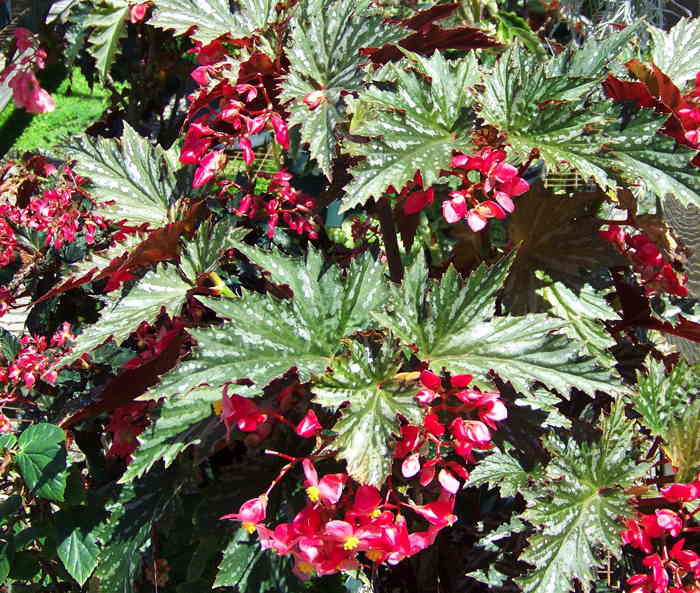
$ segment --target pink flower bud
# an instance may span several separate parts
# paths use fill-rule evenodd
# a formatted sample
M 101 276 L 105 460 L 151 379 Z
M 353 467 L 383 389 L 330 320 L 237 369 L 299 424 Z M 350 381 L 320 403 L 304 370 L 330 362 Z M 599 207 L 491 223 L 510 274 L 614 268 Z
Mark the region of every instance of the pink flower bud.
M 304 418 L 300 421 L 295 430 L 298 435 L 304 438 L 313 437 L 321 430 L 322 426 L 318 420 L 313 410 L 309 408 Z

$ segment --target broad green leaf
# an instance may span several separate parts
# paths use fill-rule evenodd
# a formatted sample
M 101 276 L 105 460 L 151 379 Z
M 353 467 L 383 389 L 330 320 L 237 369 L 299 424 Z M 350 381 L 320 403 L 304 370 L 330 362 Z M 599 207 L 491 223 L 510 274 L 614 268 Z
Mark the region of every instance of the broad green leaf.
M 420 260 L 409 269 L 401 288 L 393 288 L 394 296 L 387 312 L 375 315 L 383 325 L 391 330 L 406 344 L 416 344 L 419 359 L 430 362 L 431 369 L 439 370 L 444 367 L 453 372 L 473 374 L 480 383 L 488 382 L 491 370 L 511 382 L 516 391 L 526 393 L 535 381 L 541 381 L 566 397 L 573 386 L 591 394 L 598 390 L 614 393 L 623 391 L 622 386 L 591 357 L 580 356 L 577 345 L 562 335 L 563 321 L 541 314 L 518 317 L 493 317 L 495 295 L 502 285 L 511 263 L 510 258 L 489 269 L 482 265 L 463 283 L 454 271 L 448 271 L 440 281 L 429 281 L 426 267 Z
M 579 46 L 574 41 L 570 44 L 547 64 L 547 72 L 549 76 L 590 77 L 601 79 L 606 75 L 609 65 L 618 58 L 628 44 L 641 30 L 641 22 L 626 27 L 618 32 L 612 33 L 606 32 L 603 36 L 587 35 L 585 41 Z
M 63 501 L 67 478 L 66 465 L 65 435 L 62 429 L 54 425 L 46 423 L 42 423 L 29 426 L 18 438 L 18 451 L 14 459 L 27 486 L 36 496 L 55 501 Z
M 615 360 L 607 349 L 615 345 L 616 341 L 607 333 L 600 320 L 616 320 L 620 318 L 611 308 L 603 297 L 587 284 L 576 294 L 560 281 L 546 286 L 537 292 L 551 304 L 553 314 L 568 322 L 564 327 L 565 334 L 579 344 L 582 350 L 595 357 L 604 365 L 611 367 L 615 365 Z
M 517 459 L 513 457 L 506 451 L 495 450 L 479 460 L 475 468 L 471 471 L 467 485 L 476 487 L 486 483 L 491 488 L 499 487 L 502 497 L 514 496 L 528 484 L 528 474 Z
M 312 388 L 315 402 L 336 411 L 345 403 L 350 404 L 343 408 L 341 417 L 332 428 L 337 435 L 332 445 L 339 457 L 347 462 L 347 472 L 358 482 L 380 487 L 390 472 L 392 460 L 391 435 L 400 433 L 399 414 L 415 425 L 421 423 L 422 411 L 414 396 L 416 392 L 414 386 L 398 382 L 394 378 L 400 367 L 395 346 L 385 341 L 378 351 L 354 341 L 349 343 L 350 356 L 336 358 L 333 362 L 330 373 L 322 377 Z
M 453 150 L 469 151 L 472 125 L 465 114 L 469 103 L 468 87 L 477 81 L 477 64 L 474 55 L 448 61 L 437 51 L 429 59 L 410 53 L 411 60 L 405 59 L 394 66 L 397 82 L 393 90 L 383 90 L 374 86 L 360 95 L 356 112 L 364 114 L 360 121 L 354 117 L 351 126 L 352 133 L 371 138 L 368 143 L 348 143 L 349 153 L 364 159 L 352 169 L 353 179 L 345 189 L 346 195 L 342 203 L 342 212 L 365 203 L 371 198 L 380 198 L 389 185 L 399 190 L 420 171 L 426 187 L 436 183 L 441 170 L 449 168 Z
M 516 255 L 515 251 L 492 267 L 482 264 L 464 281 L 452 265 L 438 282 L 431 282 L 428 278 L 428 272 L 424 258 L 420 257 L 408 268 L 403 284 L 399 286 L 391 285 L 392 296 L 390 312 L 373 314 L 384 325 L 390 328 L 407 344 L 415 343 L 421 352 L 431 352 L 440 348 L 450 335 L 463 333 L 475 322 L 494 315 L 497 294 L 504 282 Z
M 698 151 L 678 145 L 673 139 L 658 133 L 667 118 L 659 115 L 653 110 L 641 109 L 626 125 L 614 124 L 606 129 L 606 153 L 599 157 L 599 162 L 627 179 L 644 182 L 647 188 L 662 200 L 669 195 L 673 196 L 684 206 L 691 204 L 700 207 L 700 169 L 689 164 Z
M 184 243 L 180 259 L 180 266 L 186 278 L 194 284 L 199 276 L 213 271 L 224 250 L 232 246 L 234 240 L 242 238 L 250 230 L 242 228 L 233 228 L 225 221 L 206 221 L 201 224 L 192 240 Z
M 290 40 L 287 50 L 290 66 L 289 73 L 282 86 L 281 100 L 294 102 L 290 107 L 291 115 L 289 124 L 300 125 L 302 142 L 308 143 L 311 155 L 328 178 L 332 177 L 332 161 L 336 153 L 337 142 L 335 128 L 344 116 L 344 101 L 340 92 L 360 90 L 363 80 L 362 66 L 368 60 L 358 51 L 362 48 L 376 47 L 399 40 L 407 34 L 401 28 L 387 24 L 379 13 L 371 15 L 367 0 L 305 0 L 300 3 L 292 23 Z M 323 90 L 323 102 L 312 111 L 302 101 L 308 93 Z
M 238 590 L 243 591 L 247 590 L 247 582 L 257 561 L 263 553 L 257 540 L 241 527 L 235 534 L 225 549 L 222 561 L 219 565 L 213 587 L 238 587 Z
M 514 12 L 501 10 L 496 13 L 497 25 L 497 33 L 499 40 L 508 41 L 517 39 L 531 52 L 541 61 L 546 59 L 547 53 L 539 37 L 532 29 L 526 20 Z
M 15 550 L 12 541 L 4 541 L 0 540 L 0 583 L 4 583 L 9 575 L 12 567 L 14 554 Z
M 125 219 L 131 224 L 149 223 L 154 229 L 168 223 L 168 211 L 171 203 L 176 197 L 176 177 L 163 150 L 157 146 L 153 146 L 148 139 L 142 137 L 125 122 L 123 137 L 118 140 L 83 136 L 70 141 L 62 147 L 67 157 L 76 160 L 75 171 L 91 180 L 90 193 L 97 200 L 115 203 L 104 210 L 115 220 Z
M 585 591 L 589 590 L 597 562 L 596 549 L 601 546 L 615 556 L 619 556 L 621 547 L 619 517 L 631 514 L 632 508 L 623 489 L 630 486 L 649 471 L 649 463 L 638 463 L 632 451 L 633 423 L 626 419 L 623 405 L 617 404 L 601 424 L 601 437 L 593 443 L 579 443 L 573 440 L 561 441 L 555 438 L 549 439 L 547 443 L 553 457 L 545 469 L 543 480 L 529 489 L 528 508 L 522 517 L 533 525 L 538 532 L 530 538 L 530 545 L 519 558 L 535 567 L 528 573 L 517 580 L 524 593 L 568 593 L 572 588 L 572 579 L 577 579 Z
M 158 472 L 154 471 L 141 480 L 135 481 L 121 488 L 117 496 L 106 504 L 106 510 L 110 516 L 95 530 L 95 536 L 101 544 L 100 554 L 94 576 L 99 582 L 101 590 L 117 593 L 135 593 L 134 583 L 141 570 L 142 554 L 150 547 L 153 524 L 168 511 L 168 507 L 178 492 L 179 486 L 176 476 L 173 472 Z
M 693 372 L 693 368 L 680 361 L 667 376 L 664 363 L 650 357 L 646 361 L 647 373 L 637 372 L 637 392 L 630 397 L 635 410 L 641 414 L 643 424 L 652 431 L 653 435 L 664 437 L 670 425 L 684 413 L 691 398 L 691 391 L 697 378 Z
M 172 464 L 178 454 L 190 446 L 198 444 L 221 424 L 220 418 L 214 415 L 212 405 L 222 399 L 222 389 L 203 386 L 196 388 L 185 394 L 179 394 L 165 400 L 155 412 L 150 426 L 138 437 L 139 446 L 120 481 L 124 483 L 141 476 L 152 468 L 155 463 L 162 459 L 166 468 Z M 249 390 L 242 386 L 236 386 L 236 393 L 243 395 Z
M 89 507 L 83 507 L 82 509 L 62 510 L 54 516 L 56 521 L 58 542 L 57 553 L 67 571 L 82 587 L 97 566 L 99 550 L 92 529 L 93 525 L 84 519 L 89 516 Z
M 696 399 L 690 403 L 686 403 L 685 411 L 681 417 L 671 423 L 664 435 L 666 441 L 665 450 L 671 460 L 673 466 L 678 468 L 674 479 L 678 482 L 684 483 L 692 481 L 700 469 L 700 392 L 697 381 L 695 387 Z
M 207 384 L 213 387 L 242 378 L 248 378 L 261 387 L 295 366 L 303 382 L 313 374 L 322 372 L 341 347 L 341 338 L 374 325 L 369 315 L 370 311 L 381 306 L 385 293 L 384 266 L 367 255 L 357 259 L 351 265 L 343 278 L 339 268 L 332 266 L 326 268 L 319 252 L 311 249 L 304 261 L 236 244 L 239 250 L 270 272 L 274 282 L 289 285 L 295 296 L 291 299 L 282 299 L 250 292 L 244 293 L 241 298 L 222 300 L 198 296 L 200 301 L 227 320 L 223 325 L 191 331 L 198 345 L 192 356 L 163 378 L 160 384 L 145 394 L 144 398 L 153 399 L 186 392 L 198 385 Z
M 20 346 L 18 338 L 10 332 L 4 328 L 0 327 L 0 356 L 4 357 L 6 361 L 10 362 L 14 360 L 20 348 Z
M 681 90 L 687 82 L 695 78 L 696 73 L 700 70 L 700 19 L 692 19 L 682 18 L 668 31 L 664 31 L 655 27 L 648 27 L 653 41 L 653 47 L 651 57 L 652 62 L 672 80 Z
M 152 324 L 164 309 L 171 316 L 178 315 L 185 301 L 187 293 L 191 286 L 181 279 L 174 266 L 160 266 L 159 268 L 146 274 L 123 298 L 110 300 L 101 313 L 99 320 L 88 327 L 77 336 L 75 345 L 70 354 L 61 361 L 62 366 L 68 364 L 84 354 L 90 352 L 111 338 L 120 343 L 139 327 L 141 322 L 146 321 Z
M 235 11 L 231 12 L 229 0 L 154 0 L 155 9 L 153 15 L 148 21 L 150 25 L 163 29 L 173 30 L 176 36 L 184 34 L 194 25 L 197 29 L 191 34 L 192 39 L 206 45 L 215 39 L 225 34 L 230 34 L 234 38 L 248 38 L 256 31 L 264 30 L 277 19 L 276 7 L 278 0 L 239 0 Z
M 97 70 L 102 80 L 106 80 L 117 53 L 122 38 L 126 35 L 127 23 L 129 16 L 129 3 L 125 0 L 101 0 L 92 10 L 84 22 L 85 26 L 94 28 L 89 38 L 90 45 L 88 47 L 89 52 L 95 57 Z

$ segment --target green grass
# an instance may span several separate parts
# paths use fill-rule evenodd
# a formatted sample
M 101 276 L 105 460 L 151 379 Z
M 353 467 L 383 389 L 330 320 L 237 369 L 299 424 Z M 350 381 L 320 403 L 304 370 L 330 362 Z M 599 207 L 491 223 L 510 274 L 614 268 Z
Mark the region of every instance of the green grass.
M 20 152 L 39 149 L 45 149 L 59 144 L 64 138 L 81 133 L 91 124 L 101 116 L 107 106 L 109 92 L 96 83 L 91 91 L 85 78 L 76 67 L 72 72 L 72 76 L 64 79 L 56 91 L 51 93 L 57 108 L 51 113 L 33 115 L 24 129 L 16 130 L 18 120 L 25 120 L 24 116 L 18 119 L 19 112 L 25 112 L 21 109 L 16 110 L 11 102 L 0 115 L 0 129 L 3 136 L 19 134 L 10 148 Z M 70 88 L 72 93 L 67 94 Z

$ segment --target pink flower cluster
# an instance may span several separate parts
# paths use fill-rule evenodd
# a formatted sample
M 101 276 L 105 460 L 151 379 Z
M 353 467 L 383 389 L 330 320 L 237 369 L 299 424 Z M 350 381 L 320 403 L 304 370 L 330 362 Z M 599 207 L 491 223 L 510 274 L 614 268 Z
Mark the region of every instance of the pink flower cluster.
M 66 322 L 47 342 L 46 337 L 26 335 L 20 338 L 21 347 L 14 360 L 7 362 L 7 366 L 0 367 L 0 384 L 4 384 L 3 392 L 0 396 L 0 401 L 12 401 L 21 387 L 31 389 L 39 379 L 53 384 L 57 378 L 56 364 L 70 349 L 74 338 L 71 332 L 70 324 Z
M 625 529 L 621 533 L 622 542 L 640 550 L 646 555 L 642 563 L 649 571 L 633 575 L 627 582 L 630 586 L 629 593 L 697 593 L 700 589 L 700 556 L 694 551 L 685 547 L 687 541 L 679 536 L 686 530 L 697 530 L 686 526 L 693 514 L 685 509 L 685 503 L 700 499 L 700 476 L 694 482 L 687 484 L 676 483 L 661 488 L 662 497 L 668 502 L 681 507 L 679 511 L 666 508 L 657 509 L 653 514 L 640 514 L 636 519 L 625 519 Z
M 199 65 L 192 73 L 192 78 L 200 85 L 200 89 L 191 96 L 190 116 L 195 116 L 186 134 L 180 158 L 181 163 L 198 165 L 193 182 L 193 187 L 200 187 L 212 180 L 224 166 L 226 161 L 223 146 L 239 145 L 245 164 L 250 166 L 255 160 L 251 137 L 268 128 L 272 129 L 276 142 L 284 149 L 289 148 L 289 134 L 287 124 L 279 113 L 274 110 L 262 74 L 231 85 L 229 78 L 232 63 L 226 59 L 227 50 L 220 41 L 215 41 L 208 45 L 197 47 Z M 219 144 L 222 148 L 211 149 Z
M 266 192 L 258 195 L 248 192 L 241 200 L 235 214 L 253 219 L 260 215 L 267 219 L 267 236 L 272 238 L 281 217 L 289 228 L 300 235 L 305 235 L 312 239 L 317 239 L 320 222 L 314 211 L 316 204 L 315 199 L 293 188 L 291 181 L 293 176 L 284 169 L 274 174 Z
M 457 492 L 469 475 L 464 463 L 450 458 L 453 450 L 464 461 L 475 462 L 472 451 L 492 448 L 490 429 L 507 417 L 507 411 L 498 394 L 469 389 L 472 375 L 452 376 L 449 388 L 444 388 L 442 378 L 428 370 L 420 373 L 421 388 L 415 396 L 426 412 L 421 426 L 404 424 L 393 454 L 405 480 L 418 476 L 419 486 L 438 492 L 431 502 L 420 504 L 410 501 L 405 502 L 395 484 L 396 474 L 387 480 L 385 492 L 372 485 L 358 484 L 346 473 L 331 473 L 320 477 L 311 459 L 321 457 L 322 444 L 317 453 L 303 459 L 271 452 L 289 461 L 265 493 L 244 503 L 237 512 L 221 517 L 242 522 L 243 528 L 252 533 L 257 531 L 263 547 L 294 558 L 296 574 L 303 579 L 358 568 L 361 563 L 360 553 L 368 562 L 394 565 L 431 545 L 440 530 L 456 521 L 454 506 Z M 290 522 L 280 523 L 273 528 L 265 525 L 267 502 L 270 491 L 298 463 L 302 464 L 307 504 Z M 240 396 L 224 397 L 224 422 L 245 432 L 257 430 L 268 422 L 271 412 Z M 300 422 L 292 426 L 297 435 L 308 438 L 318 436 L 322 426 L 312 409 Z M 419 524 L 419 530 L 412 530 L 402 511 L 405 507 L 414 515 L 410 525 Z M 443 421 L 450 419 L 451 440 L 442 440 L 448 429 Z
M 46 246 L 59 248 L 76 240 L 79 233 L 83 233 L 87 244 L 93 244 L 98 229 L 107 229 L 107 221 L 90 210 L 86 210 L 83 205 L 86 194 L 80 187 L 84 180 L 75 174 L 69 167 L 65 167 L 62 178 L 56 188 L 44 191 L 40 196 L 32 196 L 24 207 L 7 203 L 0 205 L 0 268 L 9 264 L 15 259 L 18 246 L 14 228 L 25 228 L 46 233 Z M 55 174 L 55 168 L 46 167 L 50 174 Z
M 466 462 L 473 463 L 477 461 L 471 453 L 475 450 L 486 450 L 492 448 L 490 429 L 496 429 L 496 423 L 507 418 L 507 410 L 498 393 L 468 389 L 473 377 L 467 374 L 451 376 L 449 387 L 444 388 L 442 378 L 426 369 L 419 375 L 423 388 L 416 396 L 418 400 L 428 411 L 421 426 L 408 424 L 401 427 L 401 437 L 395 448 L 394 456 L 402 461 L 401 474 L 406 478 L 418 477 L 419 484 L 423 487 L 430 485 L 437 472 L 439 483 L 446 492 L 456 495 L 461 485 L 459 480 L 465 480 L 470 476 L 465 466 L 457 461 L 446 459 L 443 449 L 450 448 Z M 444 440 L 448 428 L 443 419 L 450 419 L 449 428 L 451 439 Z M 420 462 L 432 450 L 431 458 Z
M 611 224 L 608 229 L 599 232 L 599 236 L 610 243 L 622 254 L 630 260 L 636 272 L 640 275 L 647 294 L 667 293 L 681 297 L 688 297 L 687 280 L 687 275 L 682 275 L 675 270 L 672 264 L 664 259 L 658 247 L 644 232 L 633 235 L 626 233 L 620 225 Z
M 462 178 L 463 188 L 450 193 L 451 199 L 442 203 L 443 216 L 448 223 L 455 223 L 464 219 L 475 233 L 484 229 L 490 218 L 504 218 L 516 208 L 512 199 L 528 191 L 529 185 L 519 174 L 519 169 L 505 161 L 506 151 L 486 148 L 476 156 L 469 156 L 462 154 L 454 156 L 451 163 L 453 169 L 451 173 Z M 475 182 L 470 181 L 470 172 L 478 172 L 479 180 Z
M 290 522 L 278 524 L 273 530 L 265 526 L 267 494 L 243 503 L 238 512 L 221 518 L 242 521 L 242 527 L 252 533 L 257 530 L 263 549 L 270 549 L 281 555 L 291 555 L 294 559 L 294 571 L 302 580 L 346 570 L 357 569 L 360 565 L 358 554 L 362 553 L 370 562 L 394 565 L 426 548 L 433 543 L 440 529 L 456 520 L 453 514 L 454 495 L 443 495 L 436 501 L 423 505 L 402 503 L 392 505 L 374 486 L 357 484 L 345 473 L 326 474 L 320 478 L 311 460 L 307 458 L 301 460 L 305 478 L 303 483 L 307 496 L 307 504 Z M 427 522 L 426 530 L 410 532 L 406 519 L 400 510 L 405 505 Z
M 47 55 L 45 51 L 40 48 L 36 37 L 26 28 L 18 27 L 15 31 L 16 46 L 19 53 L 19 60 L 11 62 L 0 75 L 0 83 L 7 81 L 8 86 L 12 89 L 15 104 L 31 113 L 44 113 L 54 111 L 55 105 L 51 97 L 40 85 L 35 75 L 34 68 L 44 69 Z

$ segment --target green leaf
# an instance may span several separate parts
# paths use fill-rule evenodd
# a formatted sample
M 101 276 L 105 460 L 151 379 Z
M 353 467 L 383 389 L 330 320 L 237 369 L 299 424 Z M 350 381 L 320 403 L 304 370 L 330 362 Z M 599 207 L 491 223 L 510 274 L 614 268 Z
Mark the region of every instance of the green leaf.
M 530 26 L 527 21 L 514 12 L 502 10 L 495 15 L 498 21 L 497 30 L 499 39 L 508 41 L 515 39 L 520 40 L 527 49 L 531 52 L 540 60 L 546 59 L 547 54 L 540 39 Z
M 691 398 L 691 393 L 697 380 L 692 367 L 681 361 L 673 369 L 667 376 L 663 362 L 654 359 L 650 356 L 646 363 L 647 373 L 637 372 L 637 393 L 630 397 L 635 410 L 641 414 L 643 424 L 652 431 L 654 435 L 664 438 L 671 423 L 682 416 Z
M 343 117 L 344 107 L 342 92 L 360 90 L 363 82 L 362 65 L 368 61 L 360 52 L 361 48 L 380 46 L 384 44 L 398 41 L 407 34 L 399 27 L 386 24 L 380 14 L 371 14 L 367 0 L 307 0 L 301 3 L 292 22 L 292 30 L 287 50 L 290 66 L 289 73 L 282 86 L 281 101 L 294 101 L 290 108 L 290 125 L 300 125 L 302 142 L 308 143 L 311 155 L 328 178 L 332 177 L 332 161 L 336 153 L 337 143 L 335 128 Z M 323 90 L 324 101 L 312 111 L 302 101 L 309 92 Z
M 13 558 L 15 552 L 13 542 L 9 541 L 0 541 L 0 584 L 5 584 L 6 580 L 8 577 L 13 564 Z
M 399 190 L 420 171 L 426 188 L 436 183 L 441 170 L 449 168 L 453 150 L 469 150 L 472 125 L 465 116 L 469 98 L 468 87 L 477 81 L 477 65 L 475 55 L 448 61 L 437 50 L 430 59 L 410 53 L 411 61 L 404 59 L 393 67 L 397 80 L 395 88 L 386 91 L 374 86 L 360 95 L 356 113 L 363 113 L 363 119 L 354 117 L 351 126 L 353 133 L 371 138 L 368 143 L 348 143 L 348 149 L 352 155 L 365 158 L 351 170 L 353 179 L 346 188 L 341 211 L 346 211 L 373 198 L 380 198 L 390 184 Z
M 697 151 L 678 145 L 673 139 L 658 133 L 667 118 L 650 109 L 642 109 L 625 125 L 614 124 L 606 129 L 607 141 L 604 156 L 599 157 L 599 162 L 625 178 L 637 181 L 643 181 L 647 188 L 663 200 L 670 194 L 684 206 L 691 204 L 700 207 L 700 170 L 690 165 L 690 161 L 695 157 Z M 601 159 L 614 159 L 609 164 Z
M 369 311 L 380 307 L 385 297 L 384 266 L 368 255 L 355 259 L 344 275 L 337 266 L 325 267 L 320 252 L 310 249 L 305 261 L 299 260 L 237 244 L 237 248 L 255 262 L 271 272 L 272 281 L 290 286 L 295 298 L 283 300 L 271 296 L 247 292 L 241 298 L 221 300 L 198 296 L 200 301 L 227 320 L 223 325 L 191 331 L 198 345 L 191 357 L 183 362 L 143 397 L 150 399 L 186 392 L 198 385 L 207 384 L 214 387 L 246 377 L 261 387 L 295 366 L 303 382 L 313 374 L 323 371 L 341 347 L 340 339 L 356 331 L 373 326 Z
M 221 387 L 213 388 L 204 386 L 196 388 L 184 395 L 178 394 L 165 400 L 155 413 L 150 426 L 138 437 L 139 446 L 120 481 L 122 484 L 141 476 L 152 468 L 155 463 L 162 459 L 166 468 L 171 465 L 177 456 L 189 446 L 197 445 L 210 433 L 222 424 L 219 417 L 213 414 L 212 404 L 222 399 L 222 391 Z M 236 386 L 236 392 L 240 395 L 245 395 L 248 390 L 242 386 Z
M 255 31 L 264 30 L 277 20 L 276 7 L 278 0 L 238 0 L 237 10 L 231 12 L 228 0 L 154 0 L 155 9 L 153 15 L 148 21 L 150 25 L 163 29 L 173 30 L 176 36 L 184 34 L 194 25 L 197 29 L 191 34 L 192 39 L 206 45 L 223 34 L 228 34 L 237 39 L 250 37 Z
M 17 442 L 17 438 L 14 434 L 10 433 L 0 434 L 0 452 L 4 452 L 14 447 Z
M 390 342 L 383 342 L 378 351 L 352 340 L 349 344 L 349 356 L 339 357 L 334 360 L 329 374 L 323 376 L 312 388 L 315 402 L 336 411 L 345 403 L 350 404 L 342 409 L 342 415 L 332 428 L 337 435 L 332 446 L 336 449 L 338 457 L 347 461 L 347 472 L 358 482 L 379 487 L 383 484 L 391 469 L 392 460 L 391 435 L 400 433 L 399 414 L 415 425 L 421 423 L 422 411 L 414 396 L 416 391 L 414 386 L 393 380 L 401 365 L 396 348 Z
M 576 52 L 570 59 L 574 63 L 565 64 L 561 55 L 548 64 L 538 64 L 517 47 L 502 57 L 492 73 L 484 77 L 485 92 L 477 96 L 482 106 L 480 114 L 486 122 L 505 132 L 517 158 L 523 160 L 536 148 L 549 167 L 569 166 L 579 172 L 584 179 L 593 178 L 602 189 L 615 188 L 618 182 L 644 182 L 648 189 L 663 199 L 669 194 L 674 195 L 684 205 L 691 204 L 700 205 L 700 171 L 688 164 L 698 151 L 676 146 L 675 140 L 657 133 L 668 117 L 643 108 L 629 118 L 622 106 L 609 102 L 587 101 L 585 96 L 598 87 L 598 81 L 569 76 L 571 72 L 583 74 L 588 60 L 575 61 Z
M 6 361 L 10 362 L 14 360 L 20 348 L 20 344 L 17 337 L 4 328 L 0 328 L 0 355 L 5 358 Z
M 57 527 L 57 536 L 58 540 L 57 553 L 68 572 L 82 587 L 97 566 L 99 550 L 94 535 L 91 530 L 93 526 L 85 519 L 89 517 L 89 510 L 87 506 L 80 509 L 62 510 L 54 516 Z
M 700 469 L 700 396 L 690 403 L 686 403 L 686 409 L 682 416 L 671 423 L 664 435 L 666 442 L 665 449 L 674 467 L 678 467 L 675 478 L 677 482 L 686 483 L 692 481 Z M 695 390 L 697 395 L 698 376 L 696 376 Z
M 233 537 L 226 548 L 215 579 L 213 587 L 238 587 L 240 591 L 245 591 L 247 587 L 247 582 L 257 561 L 263 553 L 256 538 L 251 537 L 244 529 L 240 528 Z
M 393 331 L 406 344 L 416 344 L 419 359 L 430 362 L 431 369 L 439 370 L 444 367 L 452 372 L 473 374 L 479 382 L 488 382 L 491 370 L 511 382 L 516 391 L 526 393 L 533 382 L 541 381 L 566 397 L 573 386 L 591 394 L 598 390 L 612 393 L 625 391 L 607 370 L 602 369 L 593 358 L 579 354 L 577 345 L 562 335 L 563 321 L 541 314 L 518 317 L 493 317 L 496 294 L 507 275 L 512 257 L 490 268 L 482 265 L 463 283 L 455 271 L 449 269 L 438 282 L 429 280 L 425 266 L 420 260 L 409 269 L 402 287 L 392 287 L 393 299 L 387 312 L 375 315 L 382 324 Z
M 648 27 L 653 41 L 653 47 L 651 57 L 653 63 L 662 71 L 681 89 L 689 81 L 695 78 L 696 73 L 700 70 L 700 20 L 683 18 L 668 31 L 664 31 L 655 27 Z
M 82 333 L 77 336 L 75 345 L 70 354 L 61 361 L 62 366 L 68 364 L 84 354 L 90 352 L 111 338 L 120 343 L 144 321 L 153 323 L 160 314 L 163 308 L 171 316 L 177 315 L 185 302 L 187 293 L 191 286 L 183 281 L 174 266 L 160 266 L 159 268 L 146 274 L 123 298 L 110 300 L 101 313 L 99 320 L 85 329 Z
M 125 0 L 101 0 L 93 9 L 84 21 L 85 26 L 95 28 L 89 38 L 90 44 L 88 49 L 95 59 L 97 70 L 102 80 L 106 80 L 119 48 L 120 40 L 126 35 L 127 23 L 129 16 L 129 3 Z
M 14 459 L 27 486 L 37 496 L 56 501 L 63 501 L 67 478 L 66 467 L 65 435 L 62 429 L 54 425 L 46 423 L 42 423 L 29 426 L 18 438 L 18 452 Z
M 649 471 L 650 463 L 638 463 L 632 451 L 633 423 L 626 419 L 623 405 L 617 404 L 601 423 L 601 437 L 593 443 L 581 443 L 571 440 L 564 442 L 552 437 L 547 443 L 553 457 L 545 469 L 542 481 L 533 485 L 528 492 L 532 494 L 523 517 L 533 525 L 538 532 L 530 538 L 530 545 L 520 558 L 534 567 L 529 573 L 517 580 L 524 593 L 546 592 L 555 593 L 568 593 L 572 588 L 571 579 L 577 579 L 586 591 L 594 578 L 597 562 L 596 549 L 601 546 L 615 556 L 619 556 L 621 547 L 619 517 L 631 514 L 632 508 L 623 489 L 630 486 Z
M 506 451 L 495 450 L 481 459 L 471 473 L 466 485 L 475 487 L 486 483 L 489 488 L 499 487 L 502 497 L 514 496 L 528 484 L 528 474 L 517 459 L 513 457 Z
M 551 305 L 553 314 L 568 322 L 564 327 L 564 333 L 580 345 L 582 350 L 597 358 L 602 364 L 611 367 L 615 366 L 615 359 L 607 350 L 617 343 L 605 329 L 599 320 L 616 320 L 620 317 L 613 311 L 604 298 L 589 285 L 585 284 L 577 294 L 560 281 L 549 285 L 537 291 Z
M 176 197 L 177 184 L 172 163 L 163 150 L 138 134 L 125 122 L 122 140 L 83 136 L 70 141 L 62 147 L 67 157 L 76 160 L 75 171 L 91 179 L 90 194 L 98 200 L 115 203 L 104 210 L 115 220 L 126 219 L 132 225 L 149 223 L 153 228 L 163 226 L 168 220 L 169 206 Z
M 225 221 L 214 222 L 210 220 L 201 224 L 192 240 L 185 243 L 180 258 L 180 266 L 185 276 L 194 284 L 199 275 L 208 273 L 214 270 L 224 250 L 232 246 L 234 241 L 242 238 L 250 230 L 243 228 L 233 228 Z
M 166 513 L 171 502 L 178 492 L 180 486 L 176 475 L 172 472 L 158 472 L 154 471 L 141 480 L 133 482 L 121 488 L 117 496 L 105 506 L 109 516 L 95 531 L 95 535 L 101 543 L 101 550 L 94 576 L 99 580 L 101 590 L 117 593 L 134 593 L 134 582 L 141 571 L 142 555 L 150 545 L 153 524 Z

